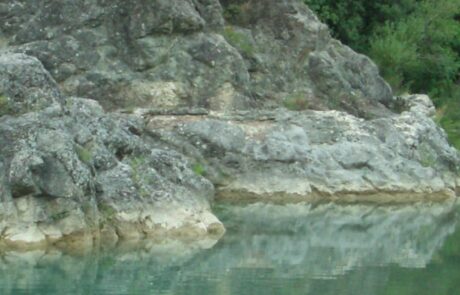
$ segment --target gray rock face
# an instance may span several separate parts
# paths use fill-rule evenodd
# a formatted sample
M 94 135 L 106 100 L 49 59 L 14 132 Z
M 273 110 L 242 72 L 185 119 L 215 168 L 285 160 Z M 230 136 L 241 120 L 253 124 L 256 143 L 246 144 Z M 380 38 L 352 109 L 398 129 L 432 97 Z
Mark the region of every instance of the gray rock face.
M 230 116 L 218 115 L 212 120 L 192 120 L 188 117 L 177 116 L 173 118 L 151 117 L 148 127 L 158 132 L 165 145 L 176 145 L 178 150 L 205 164 L 206 176 L 218 185 L 218 197 L 232 201 L 272 201 L 284 203 L 301 201 L 374 202 L 394 202 L 403 203 L 426 199 L 442 199 L 454 196 L 457 185 L 457 175 L 460 163 L 458 152 L 447 143 L 445 134 L 427 115 L 432 114 L 433 106 L 428 97 L 423 95 L 407 96 L 408 110 L 392 117 L 366 120 L 339 111 L 316 111 L 292 112 L 283 110 L 254 112 L 243 112 Z M 166 121 L 169 125 L 166 131 L 158 131 L 158 126 L 164 126 Z
M 61 96 L 56 83 L 49 74 L 43 67 L 38 59 L 22 54 L 15 55 L 0 55 L 0 62 L 1 66 L 0 71 L 0 115 L 9 114 L 19 114 L 41 109 L 61 100 Z M 25 72 L 30 70 L 35 71 L 32 73 Z
M 78 235 L 84 237 L 78 241 L 91 242 L 95 233 L 109 235 L 115 240 L 119 238 L 140 238 L 146 235 L 161 236 L 172 234 L 202 236 L 222 233 L 223 226 L 209 211 L 209 200 L 213 197 L 214 186 L 207 180 L 193 172 L 187 160 L 181 155 L 170 151 L 153 148 L 143 130 L 143 123 L 135 118 L 113 114 L 106 114 L 96 101 L 71 97 L 61 100 L 56 84 L 36 59 L 20 54 L 6 54 L 0 56 L 0 71 L 4 92 L 13 99 L 9 102 L 13 110 L 0 117 L 0 198 L 3 212 L 0 224 L 1 240 L 11 245 L 38 245 L 52 243 Z
M 378 74 L 376 66 L 367 58 L 354 52 L 330 37 L 328 30 L 307 7 L 296 0 L 281 1 L 271 0 L 220 1 L 216 0 L 94 1 L 35 1 L 15 0 L 1 5 L 0 20 L 4 25 L 0 30 L 0 47 L 38 57 L 61 86 L 64 94 L 95 98 L 107 109 L 123 108 L 136 106 L 170 108 L 197 106 L 218 110 L 242 109 L 253 106 L 278 106 L 286 100 L 298 100 L 303 107 L 344 110 L 363 117 L 385 116 L 389 113 L 384 106 L 392 99 L 391 90 Z
M 329 36 L 327 29 L 306 7 L 296 0 L 276 1 L 159 0 L 149 1 L 35 1 L 16 0 L 0 4 L 0 125 L 0 245 L 35 246 L 60 242 L 90 244 L 96 236 L 115 244 L 120 239 L 139 239 L 146 236 L 163 237 L 168 235 L 192 237 L 220 236 L 225 228 L 209 209 L 213 197 L 233 201 L 270 201 L 286 203 L 303 201 L 372 202 L 405 202 L 452 197 L 458 185 L 459 155 L 447 142 L 444 132 L 429 118 L 435 111 L 430 99 L 422 94 L 393 100 L 391 90 L 378 74 L 376 67 L 367 57 L 355 53 Z M 313 108 L 318 110 L 293 111 L 278 108 L 281 104 L 297 109 Z M 390 108 L 399 103 L 406 110 L 397 115 Z M 120 112 L 106 113 L 104 109 L 126 108 Z

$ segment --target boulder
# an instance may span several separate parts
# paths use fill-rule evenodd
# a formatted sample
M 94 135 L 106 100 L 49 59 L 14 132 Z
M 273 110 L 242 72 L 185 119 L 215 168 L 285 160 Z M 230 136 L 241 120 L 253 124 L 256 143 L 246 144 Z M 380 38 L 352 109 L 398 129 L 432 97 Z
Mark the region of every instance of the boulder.
M 0 54 L 0 68 L 1 82 L 5 93 L 14 99 L 8 102 L 13 111 L 0 115 L 0 195 L 2 214 L 0 220 L 1 240 L 11 247 L 40 247 L 57 243 L 67 244 L 76 242 L 91 247 L 93 238 L 110 231 L 119 239 L 143 238 L 147 236 L 174 236 L 191 238 L 222 235 L 224 229 L 221 223 L 210 211 L 210 201 L 213 197 L 214 187 L 210 182 L 194 172 L 188 161 L 181 154 L 155 148 L 144 131 L 143 122 L 137 118 L 118 114 L 107 114 L 96 101 L 73 97 L 62 98 L 55 82 L 37 59 L 21 54 Z

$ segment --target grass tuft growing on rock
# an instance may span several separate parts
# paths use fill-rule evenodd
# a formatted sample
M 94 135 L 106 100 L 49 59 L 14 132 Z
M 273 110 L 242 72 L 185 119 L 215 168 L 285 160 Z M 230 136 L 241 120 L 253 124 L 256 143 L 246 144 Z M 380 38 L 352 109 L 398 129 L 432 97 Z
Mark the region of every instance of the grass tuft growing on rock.
M 10 112 L 9 102 L 9 98 L 1 93 L 0 94 L 0 116 L 7 114 Z
M 226 26 L 223 31 L 223 35 L 226 40 L 233 46 L 237 49 L 244 55 L 246 56 L 250 56 L 254 54 L 254 47 L 251 42 L 250 38 L 245 34 L 236 30 L 231 26 Z
M 70 215 L 70 212 L 66 210 L 50 215 L 50 219 L 54 222 L 56 222 L 65 218 Z
M 132 169 L 132 179 L 134 183 L 138 193 L 140 197 L 145 198 L 149 198 L 150 194 L 143 183 L 142 179 L 142 175 L 141 166 L 146 164 L 147 159 L 143 156 L 137 156 L 139 157 L 132 158 L 130 162 L 130 165 Z
M 304 110 L 308 108 L 308 101 L 304 94 L 298 93 L 294 93 L 290 95 L 283 101 L 283 103 L 284 107 L 290 110 L 295 111 L 299 111 Z
M 195 163 L 192 167 L 192 169 L 196 175 L 202 176 L 205 175 L 206 171 L 205 167 L 200 163 Z
M 110 220 L 114 219 L 116 214 L 116 210 L 111 206 L 105 203 L 100 203 L 98 206 L 99 211 L 105 220 Z
M 81 161 L 86 164 L 89 165 L 92 161 L 93 156 L 90 150 L 86 149 L 86 148 L 79 145 L 75 145 L 75 150 L 80 160 Z

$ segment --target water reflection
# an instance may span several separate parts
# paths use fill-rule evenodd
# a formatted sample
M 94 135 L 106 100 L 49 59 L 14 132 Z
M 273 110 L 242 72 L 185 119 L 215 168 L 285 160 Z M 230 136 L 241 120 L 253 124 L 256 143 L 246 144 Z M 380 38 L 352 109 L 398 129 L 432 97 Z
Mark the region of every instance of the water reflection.
M 285 266 L 291 272 L 303 274 L 307 271 L 310 276 L 335 276 L 360 266 L 376 266 L 394 263 L 404 267 L 424 267 L 430 260 L 434 252 L 441 247 L 445 238 L 454 231 L 456 223 L 454 204 L 446 204 L 418 205 L 402 207 L 385 207 L 324 205 L 314 208 L 308 205 L 293 205 L 279 206 L 256 204 L 243 208 L 231 207 L 225 208 L 222 214 L 228 218 L 227 224 L 230 233 L 224 241 L 220 251 L 216 255 L 222 256 L 216 259 L 222 268 L 267 266 L 278 270 L 281 275 L 286 274 Z M 303 267 L 309 265 L 308 271 Z
M 139 244 L 133 249 L 133 245 L 123 245 L 110 251 L 96 251 L 83 256 L 67 254 L 56 250 L 23 252 L 10 251 L 3 253 L 0 260 L 0 294 L 201 294 L 448 294 L 440 292 L 425 293 L 434 288 L 456 288 L 457 279 L 446 281 L 449 276 L 439 270 L 449 269 L 452 274 L 460 275 L 460 263 L 452 265 L 460 256 L 460 235 L 458 230 L 455 235 L 457 206 L 452 203 L 399 207 L 342 206 L 326 205 L 315 207 L 307 205 L 294 205 L 280 206 L 255 204 L 244 207 L 226 206 L 218 210 L 228 230 L 226 236 L 214 246 L 215 241 L 203 241 L 196 243 L 169 241 Z M 428 278 L 434 282 L 440 273 L 439 287 L 413 283 L 421 278 Z M 424 290 L 417 289 L 423 285 Z

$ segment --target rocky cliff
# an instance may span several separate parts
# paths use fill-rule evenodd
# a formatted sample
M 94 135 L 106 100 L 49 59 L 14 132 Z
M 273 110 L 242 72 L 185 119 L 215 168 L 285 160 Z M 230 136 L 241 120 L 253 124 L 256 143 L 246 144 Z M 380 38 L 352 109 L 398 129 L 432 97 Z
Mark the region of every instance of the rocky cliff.
M 390 105 L 392 98 L 391 90 L 378 74 L 377 68 L 367 57 L 357 54 L 330 37 L 328 30 L 306 6 L 295 0 L 283 1 L 266 0 L 262 1 L 175 0 L 95 1 L 82 0 L 48 1 L 15 0 L 0 4 L 0 17 L 3 23 L 0 33 L 0 48 L 36 56 L 59 84 L 64 94 L 96 99 L 105 109 L 130 108 L 134 106 L 168 108 L 200 106 L 215 110 L 230 109 L 242 109 L 252 106 L 276 107 L 285 100 L 298 100 L 307 107 L 322 109 L 343 109 L 361 116 L 380 116 L 388 112 L 382 105 Z
M 114 244 L 120 239 L 138 239 L 146 236 L 219 237 L 225 229 L 209 208 L 213 198 L 239 202 L 266 201 L 282 203 L 312 201 L 407 203 L 422 200 L 441 200 L 455 196 L 459 159 L 457 151 L 448 145 L 444 132 L 433 122 L 434 108 L 427 96 L 417 95 L 395 98 L 372 61 L 331 38 L 327 29 L 306 6 L 295 0 L 235 1 L 200 0 L 110 1 L 18 1 L 0 3 L 0 204 L 0 232 L 2 243 L 8 245 L 41 245 L 75 240 L 90 244 L 95 236 Z

